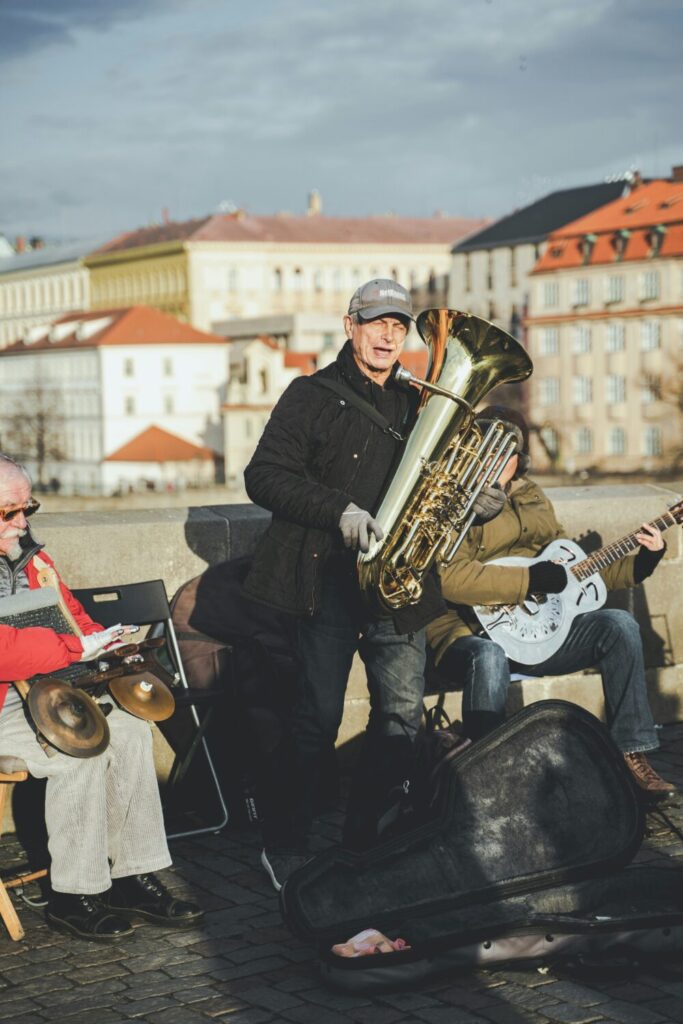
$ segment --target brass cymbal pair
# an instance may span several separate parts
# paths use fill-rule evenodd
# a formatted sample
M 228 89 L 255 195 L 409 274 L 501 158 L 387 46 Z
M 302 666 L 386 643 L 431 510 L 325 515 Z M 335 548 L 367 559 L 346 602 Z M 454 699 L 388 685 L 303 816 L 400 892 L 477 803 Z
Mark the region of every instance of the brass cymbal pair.
M 136 672 L 124 675 L 122 669 L 112 673 L 101 673 L 72 686 L 55 677 L 46 677 L 31 684 L 27 698 L 28 708 L 37 730 L 51 745 L 70 756 L 85 758 L 97 756 L 107 748 L 110 740 L 110 732 L 106 717 L 99 705 L 84 689 L 107 689 L 119 707 L 137 717 L 148 721 L 161 721 L 171 717 L 176 706 L 173 694 L 165 683 L 142 665 Z M 114 676 L 104 680 L 101 675 Z

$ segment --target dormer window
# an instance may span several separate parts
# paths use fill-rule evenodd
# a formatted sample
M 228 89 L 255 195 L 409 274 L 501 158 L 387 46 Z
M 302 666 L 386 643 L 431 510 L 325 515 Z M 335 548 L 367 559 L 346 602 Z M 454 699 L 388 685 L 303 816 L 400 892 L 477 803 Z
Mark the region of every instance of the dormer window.
M 650 245 L 649 258 L 657 257 L 660 253 L 664 238 L 666 234 L 667 228 L 664 224 L 659 224 L 651 229 L 649 233 L 648 240 Z
M 591 233 L 584 236 L 581 242 L 582 263 L 585 265 L 589 263 L 590 259 L 597 237 L 596 235 Z
M 627 243 L 630 236 L 630 231 L 627 229 L 620 229 L 616 234 L 613 241 L 617 261 L 621 261 L 624 257 Z

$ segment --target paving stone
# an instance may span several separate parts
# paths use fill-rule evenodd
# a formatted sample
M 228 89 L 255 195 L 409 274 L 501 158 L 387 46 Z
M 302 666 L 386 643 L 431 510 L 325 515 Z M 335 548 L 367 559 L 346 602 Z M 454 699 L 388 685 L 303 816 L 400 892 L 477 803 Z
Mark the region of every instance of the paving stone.
M 259 985 L 255 985 L 251 987 L 242 989 L 239 995 L 246 1004 L 257 1006 L 274 1011 L 279 1011 L 302 1005 L 301 999 L 275 988 Z
M 281 1011 L 281 1017 L 296 1024 L 348 1024 L 348 1018 L 343 1014 L 333 1010 L 322 1008 L 318 1006 L 304 1005 L 287 1010 Z
M 626 1024 L 654 1024 L 664 1020 L 662 1015 L 649 1010 L 643 1005 L 608 1000 L 600 1005 L 600 1011 L 604 1017 Z
M 596 1007 L 592 1009 L 568 1003 L 559 1003 L 554 1005 L 543 1007 L 543 1015 L 547 1017 L 552 1021 L 564 1022 L 562 1024 L 591 1024 L 591 1022 L 604 1020 L 601 1011 L 601 1007 Z
M 674 996 L 669 996 L 663 999 L 656 999 L 647 1006 L 652 1012 L 659 1013 L 667 1020 L 671 1020 L 677 1022 L 683 1022 L 683 1000 Z
M 610 999 L 606 993 L 594 990 L 588 985 L 567 981 L 551 981 L 545 989 L 548 995 L 558 1000 L 581 1006 L 592 1006 Z
M 210 971 L 210 977 L 220 981 L 229 981 L 233 979 L 242 978 L 263 973 L 283 966 L 286 962 L 280 958 L 275 957 L 271 957 L 262 960 L 258 959 L 248 963 L 231 967 L 222 968 Z
M 145 1017 L 147 1013 L 154 1011 L 177 1006 L 177 1001 L 175 1001 L 172 994 L 165 994 L 163 995 L 156 995 L 145 998 L 129 1000 L 123 1000 L 115 1002 L 112 1007 L 115 1011 L 132 1018 L 141 1017 Z
M 207 1019 L 205 1015 L 195 1010 L 185 1007 L 176 1007 L 158 1010 L 147 1014 L 145 1018 L 146 1024 L 206 1024 Z
M 479 1024 L 480 1018 L 467 1011 L 467 1010 L 452 1006 L 450 1007 L 433 1007 L 415 1011 L 415 1017 L 426 1024 Z
M 372 1004 L 367 1006 L 348 1011 L 348 1017 L 360 1024 L 395 1024 L 406 1019 L 400 1010 L 386 1006 L 380 1006 Z
M 382 995 L 379 999 L 380 1003 L 384 1003 L 401 1010 L 405 1013 L 428 1007 L 437 1005 L 436 1000 L 430 996 L 406 991 L 394 994 L 388 993 Z

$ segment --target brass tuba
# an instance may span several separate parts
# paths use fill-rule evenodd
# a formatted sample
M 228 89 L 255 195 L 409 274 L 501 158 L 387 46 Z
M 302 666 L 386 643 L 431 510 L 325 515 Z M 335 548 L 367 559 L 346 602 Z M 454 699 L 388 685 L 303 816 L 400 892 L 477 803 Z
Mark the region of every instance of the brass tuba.
M 417 317 L 417 329 L 431 351 L 426 379 L 422 380 L 400 367 L 396 377 L 419 385 L 423 389 L 415 422 L 398 465 L 376 515 L 385 537 L 380 541 L 373 537 L 369 551 L 358 555 L 358 572 L 361 591 L 377 595 L 386 609 L 393 610 L 419 602 L 424 576 L 434 563 L 449 564 L 474 518 L 473 505 L 482 487 L 495 482 L 516 447 L 516 438 L 497 420 L 484 435 L 474 420 L 475 408 L 494 386 L 528 379 L 534 367 L 526 351 L 511 335 L 485 320 L 471 314 L 447 309 L 428 309 Z

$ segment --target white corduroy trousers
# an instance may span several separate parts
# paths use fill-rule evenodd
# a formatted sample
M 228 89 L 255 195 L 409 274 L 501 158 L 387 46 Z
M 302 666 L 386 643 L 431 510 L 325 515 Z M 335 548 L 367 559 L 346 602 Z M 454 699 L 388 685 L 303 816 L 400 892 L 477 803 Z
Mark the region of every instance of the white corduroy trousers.
M 107 718 L 111 735 L 110 744 L 103 753 L 93 758 L 81 759 L 58 753 L 51 757 L 46 755 L 26 719 L 23 705 L 11 700 L 0 713 L 0 754 L 23 758 L 32 777 L 47 779 L 45 814 L 51 863 L 50 874 L 51 886 L 55 891 L 79 894 L 100 894 L 110 887 L 111 879 L 160 870 L 170 865 L 171 860 L 167 844 L 152 751 L 151 725 L 116 708 L 112 709 Z

